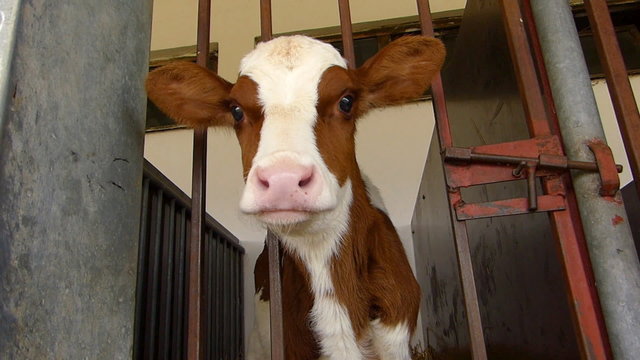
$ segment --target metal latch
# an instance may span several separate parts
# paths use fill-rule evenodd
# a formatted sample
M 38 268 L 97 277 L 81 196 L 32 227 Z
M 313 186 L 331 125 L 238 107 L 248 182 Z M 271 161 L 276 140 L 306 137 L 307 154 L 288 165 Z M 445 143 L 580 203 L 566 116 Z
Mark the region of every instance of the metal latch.
M 603 196 L 613 196 L 619 188 L 619 179 L 617 174 L 623 171 L 623 167 L 614 163 L 610 148 L 601 141 L 593 141 L 588 145 L 596 157 L 596 162 L 569 160 L 566 156 L 546 154 L 540 154 L 538 158 L 477 153 L 469 148 L 449 147 L 444 150 L 444 161 L 492 163 L 497 164 L 516 165 L 512 175 L 517 178 L 524 176 L 526 171 L 529 210 L 533 211 L 538 208 L 535 178 L 536 169 L 559 170 L 579 170 L 593 172 L 599 172 L 602 182 L 600 193 Z

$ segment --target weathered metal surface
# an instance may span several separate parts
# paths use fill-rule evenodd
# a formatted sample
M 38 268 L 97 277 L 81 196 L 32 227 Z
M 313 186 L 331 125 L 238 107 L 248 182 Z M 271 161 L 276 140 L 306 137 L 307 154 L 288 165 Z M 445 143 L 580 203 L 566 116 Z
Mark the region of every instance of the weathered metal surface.
M 269 231 L 267 237 L 267 242 L 269 262 L 270 313 L 271 347 L 271 358 L 275 360 L 281 360 L 285 358 L 284 350 L 282 293 L 281 274 L 280 246 L 278 237 Z
M 598 166 L 601 184 L 599 193 L 603 196 L 614 196 L 620 190 L 620 180 L 618 176 L 618 170 L 613 158 L 612 150 L 604 143 L 596 140 L 587 144 L 593 153 Z
M 487 359 L 487 354 L 475 278 L 470 251 L 469 240 L 465 224 L 457 221 L 452 221 L 456 256 L 458 280 L 460 281 L 466 321 L 467 338 L 469 342 L 470 352 L 475 360 L 482 360 Z M 453 145 L 451 131 L 441 75 L 438 73 L 432 82 L 431 87 L 433 95 L 435 113 L 437 120 L 436 125 L 439 141 L 432 140 L 432 150 L 435 144 L 439 144 L 440 151 Z M 422 35 L 434 36 L 431 18 L 431 14 L 428 0 L 418 0 L 417 4 L 421 23 Z M 450 215 L 450 219 L 454 219 L 454 206 L 461 198 L 460 189 L 450 189 L 446 193 Z M 457 309 L 457 299 L 453 299 L 452 306 Z M 456 335 L 456 348 L 461 346 Z M 429 330 L 428 325 L 423 323 L 423 329 Z M 423 286 L 423 292 L 429 289 Z M 440 162 L 440 167 L 445 166 Z M 457 297 L 455 291 L 453 296 Z M 425 183 L 423 175 L 423 184 Z M 426 311 L 421 313 L 425 315 Z
M 106 2 L 98 0 L 68 1 L 25 0 L 21 2 L 19 28 L 16 39 L 12 75 L 8 80 L 12 85 L 10 103 L 3 107 L 4 119 L 0 153 L 0 358 L 5 359 L 130 359 L 132 350 L 136 280 L 137 236 L 139 231 L 145 98 L 143 83 L 147 72 L 151 17 L 151 0 Z
M 352 28 L 350 10 L 349 0 L 338 0 L 339 9 L 340 25 L 344 53 L 343 55 L 347 61 L 350 68 L 354 68 L 356 65 L 356 59 L 354 45 Z
M 458 220 L 470 220 L 491 217 L 525 214 L 535 210 L 540 211 L 555 211 L 565 209 L 565 204 L 564 197 L 559 195 L 539 195 L 534 201 L 530 198 L 518 198 L 506 200 L 498 200 L 490 202 L 467 204 L 464 203 L 456 207 L 456 216 Z M 537 204 L 532 208 L 532 200 Z
M 496 356 L 497 348 L 517 349 L 523 355 L 539 358 L 572 359 L 577 357 L 578 351 L 575 341 L 566 341 L 574 337 L 569 309 L 563 294 L 563 271 L 557 259 L 551 228 L 545 215 L 539 214 L 466 221 L 468 230 L 485 338 L 488 345 L 489 358 Z M 518 83 L 514 74 L 501 15 L 505 10 L 499 1 L 468 1 L 456 49 L 448 49 L 451 62 L 444 73 L 444 89 L 447 95 L 449 118 L 455 146 L 466 147 L 519 141 L 528 137 L 530 130 L 540 130 L 546 120 L 546 109 L 540 104 L 527 103 L 526 112 L 518 95 Z M 414 218 L 418 267 L 424 266 L 429 281 L 426 285 L 427 307 L 423 309 L 429 345 L 442 352 L 452 349 L 465 349 L 468 345 L 468 334 L 459 326 L 464 316 L 457 288 L 451 285 L 456 276 L 452 248 L 445 245 L 451 235 L 443 224 L 442 211 L 428 203 L 442 195 L 434 194 L 439 173 L 432 172 L 440 157 L 432 145 Z M 465 202 L 484 202 L 498 198 L 518 198 L 527 190 L 512 182 L 475 187 L 464 191 Z M 439 123 L 441 147 L 447 147 L 446 123 Z M 513 179 L 513 167 L 504 167 L 504 178 Z M 527 126 L 525 114 L 540 114 Z M 562 195 L 562 184 L 555 186 L 556 192 L 549 195 Z M 517 59 L 521 70 L 529 66 Z M 459 197 L 449 188 L 449 197 Z M 539 136 L 550 135 L 548 131 L 540 131 Z M 535 80 L 535 76 L 529 76 L 524 79 Z M 521 86 L 529 92 L 536 90 Z
M 573 310 L 574 325 L 582 358 L 611 359 L 612 357 L 610 345 L 603 318 L 600 302 L 596 291 L 591 264 L 588 254 L 582 224 L 577 206 L 576 196 L 572 186 L 569 172 L 561 176 L 546 178 L 541 185 L 547 194 L 556 194 L 563 193 L 566 198 L 567 210 L 550 213 L 551 222 L 559 248 L 565 272 L 569 300 Z M 552 133 L 561 137 L 559 123 L 551 92 L 551 87 L 542 55 L 542 51 L 529 0 L 522 0 L 522 17 L 525 23 L 530 40 L 532 54 L 539 75 L 540 87 L 544 97 Z
M 265 240 L 268 248 L 269 276 L 270 300 L 270 324 L 271 346 L 271 360 L 281 360 L 285 358 L 284 347 L 283 310 L 282 301 L 281 268 L 281 257 L 280 242 L 277 236 L 273 232 L 268 232 Z M 261 41 L 268 41 L 273 38 L 272 29 L 272 23 L 271 0 L 261 0 L 260 5 Z
M 272 26 L 272 19 L 271 0 L 260 0 L 260 13 L 261 35 L 261 41 L 267 41 L 271 40 L 273 31 Z
M 604 67 L 607 84 L 622 136 L 627 155 L 636 186 L 640 191 L 640 140 L 640 113 L 629 80 L 628 75 L 609 12 L 606 0 L 585 0 L 584 3 L 593 32 L 600 60 Z
M 205 325 L 204 320 L 208 317 L 206 304 L 203 303 L 207 289 L 203 289 L 203 260 L 204 234 L 206 206 L 206 177 L 207 155 L 207 129 L 194 129 L 192 179 L 192 197 L 191 238 L 187 247 L 188 251 L 188 317 L 187 358 L 191 360 L 202 359 L 205 355 L 205 348 L 202 343 L 204 337 Z M 208 62 L 211 13 L 211 0 L 199 0 L 198 5 L 197 40 L 197 52 L 196 61 L 198 65 L 207 68 Z
M 614 197 L 602 197 L 599 193 L 600 182 L 598 174 L 574 173 L 572 178 L 583 223 L 587 243 L 613 354 L 616 359 L 633 359 L 640 353 L 640 339 L 636 334 L 640 333 L 640 267 L 632 239 L 627 216 L 619 193 Z M 597 139 L 603 140 L 604 136 L 582 52 L 568 4 L 560 0 L 552 0 L 545 2 L 531 2 L 541 44 L 544 51 L 544 60 L 549 76 L 566 152 L 571 159 L 591 160 L 593 156 L 587 146 L 588 142 Z

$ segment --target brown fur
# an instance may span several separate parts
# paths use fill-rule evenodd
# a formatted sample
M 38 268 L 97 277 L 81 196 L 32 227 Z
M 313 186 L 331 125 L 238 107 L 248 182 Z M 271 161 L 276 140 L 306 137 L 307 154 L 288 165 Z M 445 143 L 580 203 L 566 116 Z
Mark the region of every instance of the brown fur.
M 420 292 L 397 234 L 388 216 L 370 204 L 356 159 L 355 146 L 356 119 L 372 108 L 399 104 L 418 98 L 426 89 L 431 79 L 441 66 L 444 59 L 444 47 L 438 40 L 419 36 L 397 39 L 355 71 L 333 66 L 325 71 L 319 85 L 318 117 L 315 130 L 318 149 L 328 167 L 342 186 L 348 178 L 352 181 L 353 199 L 350 211 L 350 226 L 337 255 L 332 260 L 331 274 L 337 299 L 347 310 L 357 339 L 362 339 L 372 319 L 379 318 L 384 325 L 392 326 L 406 321 L 412 334 L 415 328 L 420 298 Z M 241 146 L 245 180 L 257 150 L 264 116 L 257 100 L 257 84 L 247 77 L 240 77 L 234 86 L 206 70 L 191 64 L 179 63 L 166 66 L 151 73 L 147 82 L 149 97 L 165 112 L 180 122 L 194 127 L 215 126 L 233 126 Z M 284 321 L 286 358 L 292 360 L 316 359 L 321 353 L 311 328 L 308 315 L 313 303 L 307 270 L 296 255 L 284 253 L 282 270 Z M 267 248 L 257 260 L 255 271 L 256 293 L 262 288 L 262 300 L 269 300 Z M 339 110 L 339 101 L 346 94 L 354 96 L 355 104 L 351 113 L 346 114 Z M 244 109 L 245 119 L 236 124 L 228 111 L 235 103 Z

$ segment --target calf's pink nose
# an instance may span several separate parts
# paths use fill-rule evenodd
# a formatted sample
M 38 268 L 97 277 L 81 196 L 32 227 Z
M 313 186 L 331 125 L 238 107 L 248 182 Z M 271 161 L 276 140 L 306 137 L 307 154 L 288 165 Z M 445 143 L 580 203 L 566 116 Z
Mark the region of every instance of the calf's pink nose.
M 287 161 L 282 161 L 269 166 L 257 168 L 255 175 L 257 180 L 255 184 L 256 188 L 256 200 L 259 206 L 264 210 L 308 210 L 309 206 L 318 195 L 320 183 L 317 178 L 313 166 L 294 163 Z

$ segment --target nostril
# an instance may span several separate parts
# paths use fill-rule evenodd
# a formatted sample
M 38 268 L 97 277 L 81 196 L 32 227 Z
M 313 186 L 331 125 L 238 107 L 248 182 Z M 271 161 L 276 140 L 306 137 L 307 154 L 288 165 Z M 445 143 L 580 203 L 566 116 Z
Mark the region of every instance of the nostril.
M 301 180 L 298 184 L 298 186 L 302 188 L 308 185 L 311 181 L 311 177 L 309 177 L 306 179 Z
M 269 180 L 269 174 L 262 168 L 258 168 L 256 172 L 256 178 L 258 183 L 262 188 L 267 189 L 268 189 L 270 185 Z
M 310 171 L 308 173 L 304 175 L 298 183 L 299 188 L 303 188 L 307 186 L 312 182 L 313 178 L 313 173 L 314 172 Z

